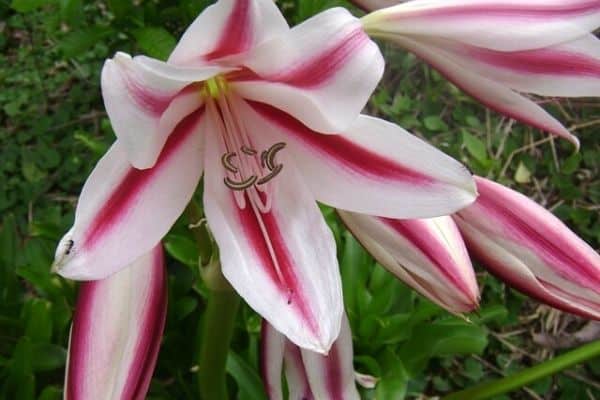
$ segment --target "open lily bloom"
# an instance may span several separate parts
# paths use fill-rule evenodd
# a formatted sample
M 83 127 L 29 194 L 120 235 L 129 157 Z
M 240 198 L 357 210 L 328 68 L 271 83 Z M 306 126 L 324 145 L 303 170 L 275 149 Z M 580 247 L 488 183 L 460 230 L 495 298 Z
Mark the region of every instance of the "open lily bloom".
M 453 216 L 471 252 L 481 261 L 483 266 L 501 279 L 530 296 L 557 308 L 589 318 L 600 319 L 600 255 L 570 230 L 557 218 L 538 204 L 521 194 L 501 185 L 480 177 L 475 177 L 480 195 L 475 203 Z
M 339 211 L 338 214 L 346 226 L 371 255 L 383 266 L 400 279 L 433 302 L 455 314 L 466 313 L 478 307 L 479 299 L 479 292 L 473 268 L 466 248 L 459 231 L 451 217 L 447 216 L 428 219 L 409 219 L 403 220 L 371 216 L 343 211 Z
M 150 252 L 142 256 L 131 265 L 106 279 L 81 284 L 70 337 L 64 399 L 69 400 L 140 399 L 145 398 L 156 363 L 165 322 L 167 301 L 166 280 L 162 249 L 159 244 Z
M 297 347 L 269 324 L 263 320 L 261 332 L 261 372 L 265 388 L 269 399 L 274 400 L 283 400 L 282 377 L 283 370 L 288 386 L 289 400 L 333 399 L 340 400 L 356 400 L 360 399 L 355 382 L 356 376 L 353 367 L 353 354 L 352 335 L 347 318 L 344 314 L 340 334 L 327 355 L 317 353 Z
M 391 40 L 426 61 L 457 86 L 490 108 L 540 129 L 568 139 L 578 145 L 577 139 L 558 121 L 535 103 L 519 93 L 530 93 L 539 95 L 572 97 L 600 95 L 600 40 L 591 33 L 600 26 L 600 2 L 593 0 L 413 0 L 375 11 L 363 18 L 365 29 L 371 35 Z M 381 6 L 381 1 L 358 1 L 362 7 L 373 10 Z
M 204 170 L 204 209 L 210 229 L 218 245 L 224 275 L 246 302 L 296 345 L 325 353 L 337 337 L 342 317 L 342 294 L 334 241 L 314 200 L 345 210 L 397 218 L 419 218 L 448 214 L 471 203 L 476 196 L 472 177 L 462 165 L 393 124 L 359 114 L 381 76 L 384 62 L 376 45 L 365 35 L 361 22 L 342 8 L 328 10 L 290 29 L 272 1 L 223 0 L 206 9 L 187 30 L 167 62 L 120 53 L 106 62 L 101 76 L 104 101 L 118 140 L 100 161 L 85 184 L 76 211 L 75 224 L 59 244 L 54 268 L 64 277 L 87 280 L 103 278 L 125 267 L 158 243 L 189 202 Z

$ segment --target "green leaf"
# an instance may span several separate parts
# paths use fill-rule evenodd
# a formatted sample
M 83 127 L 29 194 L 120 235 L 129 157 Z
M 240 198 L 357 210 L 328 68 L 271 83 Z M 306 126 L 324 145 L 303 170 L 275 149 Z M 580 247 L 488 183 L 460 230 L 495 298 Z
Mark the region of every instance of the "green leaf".
M 254 368 L 250 365 L 240 356 L 234 352 L 230 350 L 226 364 L 226 371 L 233 377 L 242 393 L 249 398 L 258 400 L 262 399 L 266 399 L 266 395 L 264 389 L 261 379 Z
M 448 127 L 446 123 L 442 120 L 440 116 L 435 115 L 431 115 L 426 117 L 425 117 L 423 121 L 425 128 L 432 132 L 447 131 Z
M 38 398 L 38 400 L 59 400 L 63 399 L 63 392 L 61 388 L 60 387 L 52 386 L 48 386 L 43 389 L 43 390 Z
M 176 45 L 176 38 L 163 28 L 157 27 L 145 27 L 136 30 L 133 34 L 137 41 L 138 45 L 142 51 L 148 55 L 148 56 L 163 60 L 166 60 Z
M 168 234 L 163 243 L 164 243 L 165 248 L 170 255 L 182 263 L 192 267 L 197 267 L 199 255 L 198 248 L 195 242 L 191 239 L 185 236 L 177 234 Z
M 45 0 L 13 0 L 10 7 L 19 12 L 23 13 L 32 11 L 48 2 Z
M 106 27 L 96 26 L 91 28 L 74 31 L 63 38 L 63 40 L 59 43 L 59 47 L 66 58 L 72 58 L 78 56 L 87 51 L 97 43 L 106 37 L 114 33 L 113 29 Z
M 25 332 L 25 336 L 29 337 L 32 341 L 37 342 L 46 343 L 50 341 L 52 333 L 51 303 L 45 300 L 36 298 L 31 298 L 27 300 L 23 309 L 23 318 L 26 322 Z
M 488 160 L 487 154 L 487 150 L 485 144 L 478 138 L 472 135 L 464 129 L 462 133 L 463 142 L 468 152 L 479 162 L 484 163 Z
M 186 296 L 178 300 L 175 306 L 175 314 L 178 321 L 182 320 L 195 310 L 198 304 L 198 300 L 193 297 Z
M 464 354 L 481 354 L 487 345 L 487 331 L 482 327 L 466 322 L 454 320 L 431 323 L 427 322 L 420 324 L 414 328 L 410 339 L 403 344 L 400 350 L 400 356 L 406 367 L 413 375 L 421 371 L 426 367 L 429 360 L 434 357 Z
M 386 350 L 382 358 L 382 370 L 385 371 L 376 387 L 376 399 L 387 399 L 402 400 L 406 395 L 408 380 L 408 375 L 405 370 L 401 359 L 389 349 Z
M 33 344 L 33 352 L 35 356 L 32 363 L 33 369 L 37 371 L 49 371 L 64 367 L 66 362 L 67 352 L 62 346 L 46 343 L 41 344 Z

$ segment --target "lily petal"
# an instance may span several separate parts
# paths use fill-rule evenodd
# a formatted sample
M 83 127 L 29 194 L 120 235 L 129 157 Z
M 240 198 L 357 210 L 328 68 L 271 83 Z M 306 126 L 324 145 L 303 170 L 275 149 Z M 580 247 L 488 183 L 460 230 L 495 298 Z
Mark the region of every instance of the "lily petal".
M 188 28 L 171 54 L 168 61 L 175 65 L 202 65 L 214 60 L 230 56 L 242 54 L 262 42 L 270 39 L 283 33 L 289 29 L 287 23 L 273 1 L 243 0 L 221 0 L 205 9 Z
M 206 218 L 220 250 L 220 256 L 224 275 L 246 302 L 293 342 L 299 346 L 326 353 L 339 332 L 342 313 L 342 295 L 334 239 L 321 214 L 312 195 L 301 179 L 291 159 L 285 157 L 285 149 L 279 161 L 284 167 L 269 184 L 271 188 L 268 194 L 262 194 L 253 188 L 234 192 L 223 183 L 226 176 L 221 157 L 228 152 L 218 133 L 218 123 L 214 120 L 207 142 L 204 199 Z M 252 119 L 242 118 L 249 135 L 254 149 L 265 149 L 274 144 L 267 141 L 265 132 L 269 128 L 256 117 Z M 258 206 L 256 196 L 267 197 L 268 207 Z
M 477 176 L 476 180 L 480 196 L 474 204 L 456 214 L 454 218 L 467 243 L 468 247 L 487 269 L 511 285 L 527 294 L 553 306 L 589 318 L 600 319 L 600 255 L 568 229 L 558 218 L 525 196 L 501 185 Z
M 446 50 L 435 43 L 396 37 L 390 39 L 418 56 L 431 65 L 458 87 L 488 107 L 517 120 L 571 141 L 578 149 L 580 141 L 573 135 L 558 121 L 537 104 L 514 91 L 505 85 L 479 74 L 474 69 L 468 69 L 461 61 L 457 61 L 455 54 Z
M 440 40 L 436 42 L 437 47 L 443 48 L 448 56 L 465 71 L 470 71 L 486 77 L 520 92 L 534 93 L 539 95 L 572 97 L 585 96 L 600 96 L 600 40 L 591 33 L 573 41 L 567 42 L 554 46 L 540 49 L 505 52 L 466 45 L 446 40 Z
M 376 44 L 370 40 L 363 30 L 360 21 L 340 7 L 321 13 L 255 49 L 244 64 L 249 70 L 231 73 L 232 87 L 245 98 L 270 104 L 284 110 L 315 130 L 322 132 L 336 131 L 347 128 L 359 114 L 382 76 L 384 65 L 384 60 Z
M 344 314 L 339 336 L 327 355 L 300 348 L 290 342 L 280 333 L 267 322 L 263 320 L 261 332 L 261 362 L 264 382 L 270 400 L 281 400 L 281 380 L 282 360 L 284 359 L 284 367 L 290 400 L 334 399 L 339 400 L 349 400 L 360 399 L 355 383 L 355 372 L 353 366 L 353 350 L 352 337 L 348 320 Z
M 124 149 L 118 140 L 98 163 L 86 182 L 79 199 L 73 227 L 63 238 L 57 248 L 54 269 L 64 277 L 81 280 L 102 279 L 123 268 L 154 247 L 168 231 L 192 197 L 202 172 L 202 138 L 198 133 L 202 120 L 203 110 L 198 110 L 179 123 L 167 141 L 155 166 L 151 169 L 139 170 L 130 166 Z
M 355 383 L 355 373 L 353 365 L 353 352 L 352 335 L 347 317 L 344 315 L 340 334 L 327 356 L 306 350 L 301 349 L 303 363 L 310 385 L 311 391 L 316 399 L 356 400 L 360 399 Z
M 270 124 L 270 131 L 278 132 L 289 145 L 297 164 L 302 166 L 301 172 L 317 200 L 337 208 L 374 215 L 401 218 L 431 217 L 451 213 L 471 203 L 476 197 L 474 183 L 469 172 L 458 162 L 394 124 L 378 119 L 361 115 L 347 132 L 335 135 L 323 135 L 310 129 L 282 111 L 260 103 L 249 103 L 255 111 Z
M 471 0 L 467 2 L 463 0 L 415 0 L 376 11 L 363 18 L 366 31 L 377 35 L 390 33 L 414 37 L 432 37 L 443 38 L 481 47 L 503 51 L 513 51 L 535 49 L 554 45 L 579 38 L 595 30 L 600 24 L 600 3 L 595 0 Z
M 290 342 L 286 341 L 284 358 L 285 362 L 285 366 L 284 370 L 289 392 L 289 400 L 313 400 L 317 399 L 312 392 L 303 360 L 301 349 Z
M 285 336 L 272 327 L 264 318 L 261 325 L 260 358 L 260 368 L 261 374 L 267 395 L 270 400 L 283 400 L 281 373 L 282 375 L 284 357 L 286 342 Z
M 166 287 L 166 277 L 162 249 L 159 244 L 149 253 L 142 256 L 127 268 L 112 276 L 103 280 L 82 283 L 80 289 L 70 337 L 65 388 L 65 400 L 140 399 L 145 398 L 157 358 L 165 321 L 167 300 Z
M 451 217 L 445 216 L 436 218 L 416 220 L 398 220 L 340 211 L 338 213 L 344 223 L 357 239 L 373 256 L 377 261 L 404 282 L 435 303 L 455 314 L 469 312 L 478 307 L 479 293 L 476 278 L 466 248 L 458 230 Z
M 202 100 L 200 93 L 190 82 L 208 79 L 229 69 L 214 67 L 206 67 L 199 69 L 189 69 L 174 67 L 160 61 L 141 56 L 132 58 L 127 54 L 118 52 L 114 58 L 106 61 L 102 71 L 101 84 L 105 107 L 116 135 L 125 151 L 129 161 L 136 168 L 145 169 L 154 165 L 169 135 L 182 119 L 201 106 Z

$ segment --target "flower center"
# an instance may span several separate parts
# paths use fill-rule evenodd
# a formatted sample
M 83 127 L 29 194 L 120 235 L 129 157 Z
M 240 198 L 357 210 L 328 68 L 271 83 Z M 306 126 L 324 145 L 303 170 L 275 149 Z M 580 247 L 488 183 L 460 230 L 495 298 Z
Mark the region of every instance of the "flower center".
M 256 145 L 256 137 L 252 137 L 248 131 L 247 125 L 241 117 L 244 111 L 243 100 L 229 89 L 226 79 L 222 76 L 217 76 L 206 81 L 201 93 L 206 100 L 208 110 L 218 131 L 224 151 L 221 156 L 221 163 L 225 172 L 224 185 L 233 192 L 237 204 L 241 209 L 245 208 L 247 199 L 263 213 L 270 211 L 271 204 L 272 182 L 283 170 L 283 165 L 277 161 L 277 154 L 287 146 L 285 142 L 276 142 L 267 146 Z

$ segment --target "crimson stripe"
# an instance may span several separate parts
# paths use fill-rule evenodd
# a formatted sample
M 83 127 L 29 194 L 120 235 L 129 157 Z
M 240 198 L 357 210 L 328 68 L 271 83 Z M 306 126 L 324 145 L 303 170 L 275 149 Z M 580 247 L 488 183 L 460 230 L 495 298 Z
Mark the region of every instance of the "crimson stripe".
M 590 13 L 596 12 L 600 10 L 600 5 L 597 0 L 580 1 L 575 4 L 569 4 L 534 6 L 507 4 L 502 3 L 485 5 L 474 4 L 468 5 L 442 6 L 437 8 L 416 10 L 404 10 L 400 13 L 393 15 L 392 19 L 412 19 L 416 17 L 480 17 L 484 16 L 485 18 L 500 17 L 513 18 L 517 17 L 538 18 L 543 19 L 553 17 L 561 19 L 570 16 L 584 15 Z
M 475 240 L 461 229 L 465 241 L 472 256 L 479 261 L 481 265 L 493 275 L 524 294 L 550 306 L 587 318 L 594 319 L 600 319 L 600 312 L 595 314 L 578 308 L 571 305 L 566 301 L 558 297 L 552 295 L 552 293 L 540 286 L 546 282 L 540 282 L 535 277 L 536 283 L 525 279 L 517 279 L 513 274 L 506 272 L 510 270 L 500 261 L 493 257 Z M 580 300 L 571 295 L 574 302 Z
M 369 38 L 360 26 L 350 30 L 331 47 L 322 51 L 315 56 L 298 64 L 294 64 L 292 68 L 276 73 L 268 75 L 260 75 L 247 68 L 232 72 L 228 75 L 228 79 L 235 81 L 265 81 L 275 83 L 280 83 L 301 88 L 309 89 L 318 87 L 326 84 L 335 77 L 338 72 L 345 67 L 345 66 L 354 55 L 370 42 Z
M 282 296 L 287 296 L 290 307 L 296 309 L 307 323 L 312 332 L 318 333 L 318 324 L 310 308 L 309 303 L 304 294 L 303 289 L 296 274 L 294 262 L 273 212 L 262 213 L 251 206 L 249 196 L 245 195 L 246 207 L 242 209 L 236 207 L 241 225 L 247 238 L 251 244 L 250 246 L 254 251 L 271 280 L 276 285 Z M 259 219 L 262 220 L 266 233 L 262 231 Z M 274 255 L 270 253 L 267 242 L 271 245 Z M 277 274 L 277 267 L 273 256 L 276 260 L 281 274 Z
M 128 72 L 124 71 L 122 75 L 123 80 L 127 89 L 127 91 L 137 105 L 151 115 L 158 117 L 167 109 L 170 103 L 175 96 L 165 93 L 161 93 L 157 90 L 153 91 L 148 89 L 147 85 L 138 81 Z
M 441 61 L 428 56 L 419 50 L 418 46 L 410 45 L 407 49 L 437 70 L 443 76 L 452 83 L 466 93 L 476 99 L 485 106 L 509 117 L 544 131 L 550 132 L 554 134 L 568 139 L 572 141 L 572 135 L 557 121 L 552 116 L 548 114 L 548 118 L 541 121 L 536 119 L 530 118 L 529 115 L 524 114 L 522 110 L 514 110 L 503 106 L 487 97 L 482 96 L 474 88 L 469 88 L 462 77 L 457 76 L 456 71 L 448 66 L 451 66 L 456 69 L 460 69 L 460 66 L 450 64 L 447 58 Z M 491 80 L 474 72 L 473 75 L 478 76 L 482 79 Z M 400 45 L 406 45 L 405 42 L 399 42 Z M 432 46 L 432 50 L 439 50 Z M 550 122 L 556 122 L 555 126 Z
M 600 77 L 600 61 L 582 54 L 565 50 L 543 49 L 530 50 L 526 51 L 504 52 L 481 48 L 469 45 L 466 49 L 468 56 L 495 67 L 500 67 L 520 72 L 535 74 L 540 74 L 574 76 L 585 76 Z
M 85 380 L 87 344 L 92 339 L 89 337 L 93 331 L 92 308 L 93 308 L 95 295 L 100 288 L 101 281 L 81 282 L 73 318 L 71 335 L 69 348 L 68 373 L 67 385 L 66 389 L 67 393 L 66 399 L 71 400 L 84 400 L 86 378 Z
M 355 173 L 377 180 L 394 180 L 419 186 L 430 185 L 434 183 L 432 178 L 383 156 L 373 152 L 345 138 L 343 134 L 322 134 L 312 130 L 288 114 L 267 104 L 256 102 L 248 101 L 249 105 L 264 118 L 277 125 L 313 150 L 317 151 L 340 164 L 345 168 Z M 370 132 L 365 132 L 366 136 Z
M 286 341 L 286 345 L 285 350 L 287 359 L 294 363 L 298 374 L 297 377 L 300 382 L 298 382 L 302 387 L 303 391 L 300 395 L 299 400 L 316 400 L 312 392 L 306 370 L 303 360 L 301 350 L 300 348 L 289 341 Z
M 489 220 L 503 227 L 503 231 L 516 245 L 525 247 L 533 252 L 545 263 L 555 268 L 556 272 L 567 280 L 571 280 L 582 286 L 600 292 L 600 276 L 597 270 L 587 257 L 582 257 L 577 252 L 573 252 L 572 246 L 565 246 L 565 240 L 559 235 L 547 229 L 536 229 L 535 222 L 530 222 L 519 207 L 515 207 L 514 202 L 507 199 L 505 194 L 482 179 L 476 177 L 477 186 L 480 194 L 473 207 L 480 207 Z
M 128 211 L 146 188 L 177 153 L 180 147 L 185 144 L 187 138 L 195 132 L 195 127 L 203 113 L 203 107 L 186 117 L 180 122 L 169 137 L 154 167 L 147 169 L 141 170 L 130 167 L 119 184 L 114 189 L 105 202 L 91 221 L 83 236 L 82 247 L 89 250 L 99 243 L 101 238 L 113 228 L 126 216 Z
M 150 268 L 154 269 L 151 279 L 152 290 L 150 288 L 151 303 L 146 305 L 142 326 L 138 327 L 141 334 L 134 350 L 135 356 L 131 366 L 125 387 L 123 398 L 130 398 L 136 400 L 144 400 L 147 393 L 157 360 L 166 319 L 167 303 L 167 285 L 162 246 L 159 244 L 153 251 L 153 264 Z
M 326 384 L 329 399 L 334 400 L 344 400 L 344 392 L 342 376 L 344 369 L 344 367 L 341 362 L 340 351 L 336 342 L 332 347 L 328 355 L 324 359 L 325 364 Z
M 209 61 L 235 54 L 241 53 L 247 50 L 251 47 L 253 39 L 252 34 L 254 26 L 251 9 L 252 5 L 250 0 L 235 0 L 235 5 L 221 32 L 219 41 L 212 51 L 203 55 L 204 60 Z
M 449 255 L 447 251 L 440 251 L 437 238 L 432 236 L 425 225 L 425 222 L 417 220 L 400 220 L 381 217 L 376 217 L 381 221 L 393 229 L 399 234 L 408 240 L 434 265 L 438 267 L 438 269 L 446 279 L 450 282 L 463 294 L 470 293 L 471 291 L 464 281 L 463 281 L 447 267 L 456 265 L 455 260 Z

